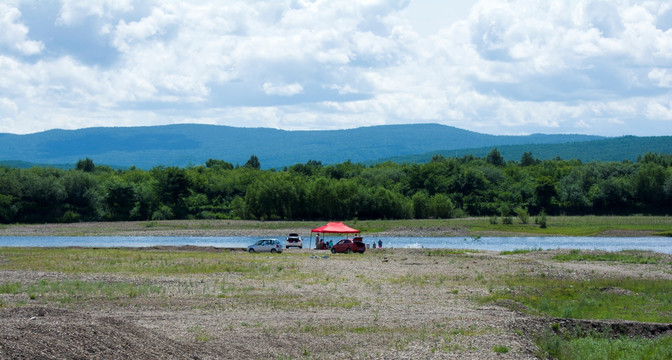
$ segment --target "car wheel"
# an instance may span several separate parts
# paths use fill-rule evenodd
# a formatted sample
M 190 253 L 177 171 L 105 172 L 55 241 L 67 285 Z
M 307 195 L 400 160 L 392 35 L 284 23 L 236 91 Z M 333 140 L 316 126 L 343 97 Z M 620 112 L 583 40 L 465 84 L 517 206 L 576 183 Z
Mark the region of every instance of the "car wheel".
M 255 250 L 251 248 L 248 250 L 248 252 L 253 253 L 255 252 Z
M 346 248 L 346 254 L 350 254 L 351 252 L 352 251 L 348 248 L 347 250 Z
M 334 248 L 332 248 L 331 251 L 332 254 L 335 254 L 336 252 Z
M 278 250 L 275 249 L 271 249 L 271 253 L 274 253 Z
M 302 246 L 297 247 L 300 249 L 302 249 Z

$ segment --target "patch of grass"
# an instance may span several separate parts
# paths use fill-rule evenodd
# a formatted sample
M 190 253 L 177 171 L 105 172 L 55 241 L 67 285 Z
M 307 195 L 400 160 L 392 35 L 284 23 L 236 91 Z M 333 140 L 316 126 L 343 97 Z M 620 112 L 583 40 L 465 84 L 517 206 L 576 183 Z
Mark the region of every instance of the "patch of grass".
M 516 249 L 508 251 L 501 251 L 500 254 L 501 255 L 523 254 L 530 253 L 530 252 L 543 251 L 543 249 L 541 248 L 533 248 L 529 249 Z
M 504 354 L 509 352 L 510 350 L 507 346 L 501 345 L 497 345 L 492 348 L 492 349 L 495 353 Z
M 483 302 L 503 300 L 511 300 L 525 305 L 537 314 L 555 317 L 589 319 L 619 319 L 636 321 L 668 323 L 672 321 L 672 281 L 655 279 L 631 279 L 595 278 L 588 281 L 583 281 L 535 276 L 518 275 L 502 279 L 505 288 L 494 291 L 489 295 L 479 299 Z
M 41 299 L 47 301 L 58 301 L 64 303 L 84 301 L 96 298 L 100 299 L 115 300 L 122 298 L 132 298 L 143 295 L 152 294 L 159 294 L 163 292 L 163 288 L 155 285 L 136 284 L 121 282 L 89 282 L 77 280 L 68 280 L 58 281 L 43 279 L 35 283 L 27 285 L 23 285 L 19 283 L 7 282 L 0 284 L 0 293 L 11 294 L 27 294 L 31 300 Z
M 664 336 L 653 339 L 641 338 L 632 338 L 622 337 L 613 339 L 597 334 L 582 337 L 576 336 L 562 336 L 554 332 L 548 331 L 534 340 L 541 352 L 537 354 L 540 358 L 550 358 L 562 360 L 585 359 L 668 359 L 672 358 L 672 337 Z
M 649 251 L 635 250 L 626 250 L 618 252 L 588 252 L 577 250 L 575 249 L 566 254 L 560 254 L 553 257 L 552 259 L 562 261 L 607 261 L 634 264 L 658 264 L 661 258 L 661 257 Z
M 433 250 L 429 250 L 425 251 L 426 255 L 429 256 L 439 256 L 458 255 L 476 253 L 481 252 L 477 250 L 463 249 L 431 249 Z
M 324 336 L 344 338 L 351 337 L 359 338 L 363 336 L 378 339 L 384 338 L 393 351 L 403 351 L 413 344 L 419 342 L 431 342 L 443 345 L 433 350 L 435 351 L 451 352 L 464 350 L 459 346 L 451 343 L 455 337 L 470 337 L 481 336 L 496 331 L 490 327 L 479 327 L 475 325 L 462 328 L 448 328 L 445 323 L 439 321 L 419 326 L 392 325 L 388 326 L 375 323 L 355 324 L 329 324 L 317 325 L 313 324 L 307 325 L 298 323 L 296 327 L 292 327 L 287 332 L 298 332 L 310 334 L 314 336 Z
M 5 283 L 0 283 L 0 294 L 16 294 L 21 293 L 23 289 L 22 285 L 18 282 L 3 282 Z
M 188 331 L 194 334 L 194 340 L 198 342 L 207 342 L 211 340 L 212 336 L 204 329 L 199 325 L 196 325 L 189 328 Z
M 279 310 L 290 310 L 316 308 L 349 309 L 362 306 L 362 303 L 357 299 L 353 297 L 341 296 L 307 297 L 297 294 L 280 294 L 264 292 L 238 292 L 234 294 L 222 296 L 223 298 L 230 297 L 236 300 L 236 306 L 245 305 L 259 305 L 270 309 Z
M 631 216 L 546 216 L 549 227 L 543 228 L 535 224 L 516 224 L 512 225 L 490 224 L 489 218 L 450 219 L 449 222 L 455 226 L 461 226 L 471 232 L 479 233 L 496 231 L 501 234 L 512 233 L 510 234 L 523 233 L 534 234 L 542 236 L 596 236 L 608 231 L 628 230 L 632 231 L 657 232 L 669 232 L 672 225 L 672 218 L 663 216 L 648 216 L 635 215 Z
M 276 278 L 295 278 L 301 274 L 296 264 L 291 261 L 293 254 L 268 261 L 267 257 L 253 256 L 257 254 L 234 254 L 227 252 L 204 252 L 140 251 L 129 249 L 106 248 L 102 249 L 42 248 L 0 248 L 0 253 L 6 260 L 0 264 L 0 269 L 49 271 L 67 273 L 100 273 L 160 276 L 165 275 L 184 275 L 226 273 L 239 273 L 249 277 L 266 277 L 272 274 Z

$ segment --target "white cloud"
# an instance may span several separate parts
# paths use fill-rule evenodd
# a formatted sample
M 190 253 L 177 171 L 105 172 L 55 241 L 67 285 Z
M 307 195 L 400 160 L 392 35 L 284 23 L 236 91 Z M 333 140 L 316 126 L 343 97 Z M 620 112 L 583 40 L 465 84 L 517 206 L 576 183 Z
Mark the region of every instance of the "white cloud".
M 647 106 L 645 113 L 648 118 L 655 120 L 672 121 L 672 102 L 669 98 L 665 100 L 661 100 L 657 102 L 650 102 Z M 665 135 L 668 133 L 664 131 L 660 131 L 657 135 Z
M 167 27 L 175 23 L 176 14 L 168 12 L 163 9 L 154 9 L 150 16 L 145 17 L 138 21 L 127 23 L 122 19 L 117 25 L 114 31 L 113 43 L 115 47 L 124 52 L 131 50 L 130 44 L 134 42 L 144 41 L 153 36 L 159 34 L 165 34 Z
M 274 84 L 267 82 L 262 85 L 264 93 L 268 95 L 291 96 L 302 93 L 304 88 L 299 83 L 285 84 L 280 85 L 278 84 Z
M 655 68 L 648 73 L 648 78 L 652 81 L 658 86 L 662 87 L 671 88 L 672 86 L 672 71 L 667 69 Z
M 330 1 L 201 1 L 63 0 L 54 26 L 76 32 L 85 23 L 95 31 L 97 44 L 117 57 L 106 64 L 82 62 L 76 53 L 53 56 L 63 46 L 46 37 L 30 37 L 36 20 L 21 16 L 20 6 L 0 5 L 0 41 L 0 98 L 10 102 L 16 110 L 4 111 L 0 131 L 33 132 L 56 126 L 67 128 L 109 124 L 132 125 L 185 122 L 306 129 L 337 128 L 390 123 L 437 122 L 489 133 L 588 132 L 606 135 L 659 133 L 659 121 L 669 119 L 672 82 L 672 8 L 666 1 L 480 0 L 470 10 L 460 7 L 460 17 L 419 30 L 414 28 L 422 18 L 417 9 L 449 11 L 450 3 L 434 6 L 392 0 Z
M 75 24 L 90 16 L 94 16 L 100 18 L 110 18 L 119 13 L 124 13 L 133 10 L 133 0 L 89 0 L 85 1 L 73 0 L 61 0 L 62 5 L 60 13 L 58 18 L 58 22 L 63 25 L 68 26 Z
M 0 97 L 0 114 L 14 115 L 14 114 L 18 112 L 18 108 L 17 104 L 13 101 L 9 99 Z
M 0 50 L 2 45 L 4 45 L 13 50 L 25 55 L 33 55 L 38 54 L 43 50 L 44 46 L 42 42 L 31 40 L 28 38 L 29 28 L 21 22 L 20 23 L 21 13 L 17 8 L 4 4 L 0 4 Z

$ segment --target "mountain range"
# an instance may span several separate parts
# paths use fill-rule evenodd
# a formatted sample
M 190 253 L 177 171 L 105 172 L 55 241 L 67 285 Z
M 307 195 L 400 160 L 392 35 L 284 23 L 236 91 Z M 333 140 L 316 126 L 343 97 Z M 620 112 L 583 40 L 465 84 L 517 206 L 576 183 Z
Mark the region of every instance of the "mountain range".
M 411 162 L 426 161 L 434 154 L 440 153 L 448 156 L 472 154 L 482 156 L 494 147 L 500 149 L 507 160 L 519 160 L 523 151 L 531 151 L 538 158 L 577 158 L 588 162 L 596 157 L 584 158 L 591 151 L 585 147 L 588 143 L 597 152 L 604 154 L 604 148 L 610 148 L 610 155 L 599 160 L 629 160 L 648 151 L 672 153 L 672 137 L 639 137 L 609 138 L 587 135 L 553 135 L 537 134 L 522 136 L 501 136 L 478 133 L 438 124 L 388 125 L 339 130 L 293 131 L 264 128 L 242 128 L 225 126 L 193 124 L 141 127 L 101 127 L 72 130 L 52 130 L 31 134 L 0 134 L 0 163 L 10 166 L 49 165 L 65 167 L 87 157 L 96 163 L 120 168 L 135 167 L 147 169 L 157 166 L 186 166 L 203 164 L 209 159 L 223 160 L 241 166 L 254 154 L 259 158 L 262 168 L 279 168 L 313 160 L 327 164 L 348 161 L 370 163 L 387 160 Z M 618 149 L 624 142 L 628 144 L 622 151 Z M 567 149 L 575 149 L 572 155 L 568 156 Z

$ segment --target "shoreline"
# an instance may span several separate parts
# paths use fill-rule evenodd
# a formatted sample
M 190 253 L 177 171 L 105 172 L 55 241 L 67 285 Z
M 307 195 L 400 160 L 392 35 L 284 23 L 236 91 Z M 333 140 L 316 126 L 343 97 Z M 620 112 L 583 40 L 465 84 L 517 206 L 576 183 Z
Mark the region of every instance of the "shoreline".
M 165 220 L 161 221 L 54 223 L 42 224 L 12 224 L 0 225 L 0 239 L 4 236 L 137 236 L 232 237 L 283 237 L 290 233 L 298 233 L 305 238 L 311 234 L 310 230 L 324 224 L 317 221 L 271 221 L 237 220 Z M 364 237 L 549 237 L 576 236 L 599 237 L 636 237 L 669 236 L 672 232 L 672 218 L 660 217 L 663 226 L 663 230 L 654 230 L 662 226 L 643 216 L 641 222 L 645 225 L 650 225 L 651 229 L 635 229 L 618 226 L 618 221 L 613 221 L 615 225 L 600 225 L 598 230 L 584 231 L 576 231 L 569 225 L 550 226 L 542 232 L 535 225 L 513 225 L 508 228 L 495 225 L 487 226 L 487 219 L 479 218 L 439 220 L 373 221 L 354 221 L 353 227 L 360 228 Z M 582 225 L 573 225 L 580 230 Z M 644 220 L 650 221 L 654 224 L 647 224 Z

